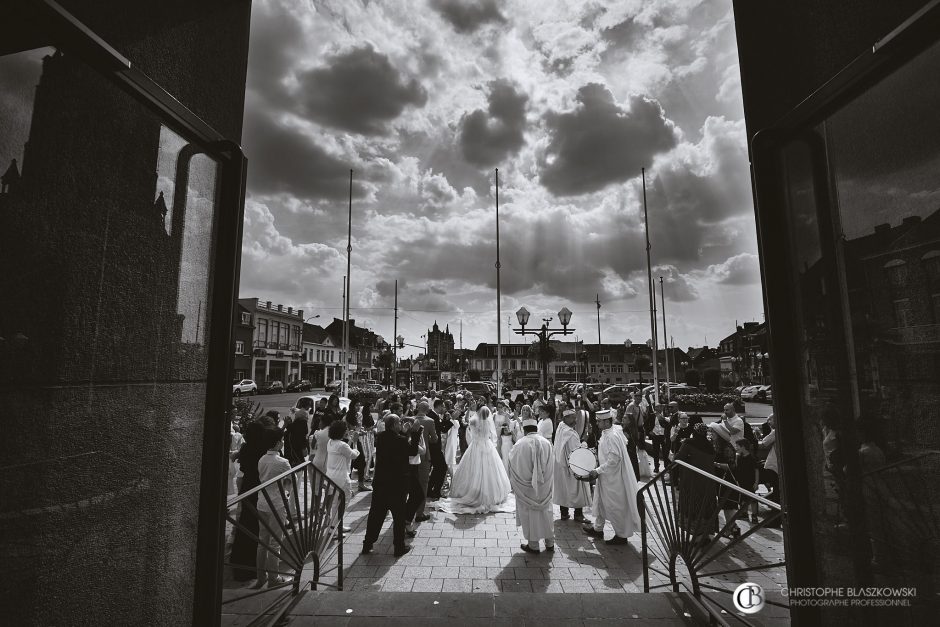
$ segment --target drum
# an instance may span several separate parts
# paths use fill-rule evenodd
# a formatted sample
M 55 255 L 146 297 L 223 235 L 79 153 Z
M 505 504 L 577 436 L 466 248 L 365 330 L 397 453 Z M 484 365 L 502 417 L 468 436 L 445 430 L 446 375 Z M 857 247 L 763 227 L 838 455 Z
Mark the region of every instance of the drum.
M 575 476 L 587 476 L 591 471 L 596 469 L 599 465 L 596 453 L 594 450 L 586 448 L 580 448 L 575 450 L 570 454 L 567 462 L 570 469 Z

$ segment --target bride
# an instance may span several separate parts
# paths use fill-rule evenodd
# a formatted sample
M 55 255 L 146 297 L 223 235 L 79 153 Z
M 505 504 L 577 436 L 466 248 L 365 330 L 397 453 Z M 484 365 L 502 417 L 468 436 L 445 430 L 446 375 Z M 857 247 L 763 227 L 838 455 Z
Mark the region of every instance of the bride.
M 486 513 L 494 510 L 507 499 L 511 486 L 505 469 L 496 448 L 497 435 L 490 409 L 483 405 L 475 415 L 471 404 L 471 417 L 466 431 L 469 444 L 454 472 L 451 485 L 450 500 L 454 511 L 461 513 Z

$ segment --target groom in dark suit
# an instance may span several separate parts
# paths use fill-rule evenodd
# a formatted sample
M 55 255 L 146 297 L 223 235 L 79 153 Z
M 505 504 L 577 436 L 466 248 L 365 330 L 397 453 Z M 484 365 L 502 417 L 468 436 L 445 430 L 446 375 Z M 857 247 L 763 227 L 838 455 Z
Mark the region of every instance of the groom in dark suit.
M 451 426 L 450 420 L 445 420 L 442 416 L 444 409 L 444 402 L 438 398 L 433 400 L 433 408 L 429 410 L 427 416 L 433 421 L 438 441 L 431 443 L 429 448 L 431 467 L 426 498 L 440 498 L 443 485 L 446 476 L 447 468 L 441 443 L 443 436 Z
M 363 543 L 362 554 L 368 554 L 377 540 L 387 514 L 391 512 L 393 520 L 393 535 L 394 553 L 396 558 L 410 552 L 410 547 L 405 544 L 405 531 L 406 517 L 405 506 L 409 482 L 409 457 L 418 454 L 418 433 L 415 437 L 407 438 L 400 433 L 401 429 L 400 420 L 396 414 L 390 414 L 384 418 L 385 431 L 376 436 L 376 456 L 371 503 L 367 523 L 366 535 Z

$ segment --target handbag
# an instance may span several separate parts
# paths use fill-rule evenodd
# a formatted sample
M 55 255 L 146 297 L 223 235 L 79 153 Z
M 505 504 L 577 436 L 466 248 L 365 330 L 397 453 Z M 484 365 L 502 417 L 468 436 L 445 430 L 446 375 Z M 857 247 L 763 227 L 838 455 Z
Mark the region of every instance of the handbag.
M 652 476 L 649 455 L 643 450 L 641 449 L 637 451 L 637 457 L 639 469 L 639 474 L 638 479 L 642 479 L 649 480 Z

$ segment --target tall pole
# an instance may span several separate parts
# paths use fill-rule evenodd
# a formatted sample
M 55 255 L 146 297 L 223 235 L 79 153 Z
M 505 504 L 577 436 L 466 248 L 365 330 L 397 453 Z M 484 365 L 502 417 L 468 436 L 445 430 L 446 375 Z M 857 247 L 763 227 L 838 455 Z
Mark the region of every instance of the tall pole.
M 343 277 L 342 302 L 342 312 L 344 319 L 344 323 L 342 337 L 342 348 L 340 361 L 342 362 L 340 375 L 341 379 L 341 385 L 340 389 L 341 395 L 344 395 L 345 375 L 343 374 L 345 371 L 347 358 L 345 352 L 346 354 L 346 288 L 347 284 L 346 280 L 346 276 Z
M 603 362 L 601 354 L 601 331 L 599 315 L 601 306 L 599 299 L 599 294 L 596 294 L 597 319 L 598 339 L 598 382 L 600 379 L 600 375 L 601 365 Z
M 396 278 L 395 283 L 394 314 L 394 320 L 393 343 L 394 348 L 393 365 L 393 381 L 397 389 L 397 374 L 398 362 L 397 358 L 398 342 L 397 338 L 398 336 L 397 331 L 398 309 L 398 281 Z
M 657 361 L 658 357 L 657 348 L 656 308 L 655 303 L 655 292 L 651 270 L 651 246 L 649 232 L 645 177 L 645 168 L 641 168 L 646 244 L 646 248 L 650 310 L 650 317 L 652 338 L 651 339 L 653 380 L 654 388 L 654 399 L 656 403 L 660 402 L 659 394 Z
M 666 351 L 665 356 L 667 387 L 666 391 L 667 401 L 671 400 L 671 393 L 668 384 L 670 377 L 669 351 L 668 338 L 666 327 L 666 321 L 663 278 L 661 275 L 659 279 L 661 291 L 661 301 L 663 325 L 664 343 Z M 675 373 L 673 368 L 673 375 L 675 378 Z
M 498 167 L 495 171 L 495 188 L 496 210 L 496 262 L 495 266 L 496 270 L 497 296 L 497 352 L 496 356 L 497 374 L 497 398 L 501 397 L 502 372 L 501 367 L 501 311 L 500 256 L 499 215 L 498 216 L 499 200 L 498 196 L 499 186 Z
M 344 345 L 344 350 L 345 354 L 344 358 L 342 396 L 348 396 L 348 379 L 350 334 L 349 325 L 349 315 L 351 295 L 351 214 L 353 183 L 353 170 L 350 168 L 349 177 L 348 227 L 347 248 L 347 274 L 345 278 L 345 292 L 346 296 L 345 301 Z

